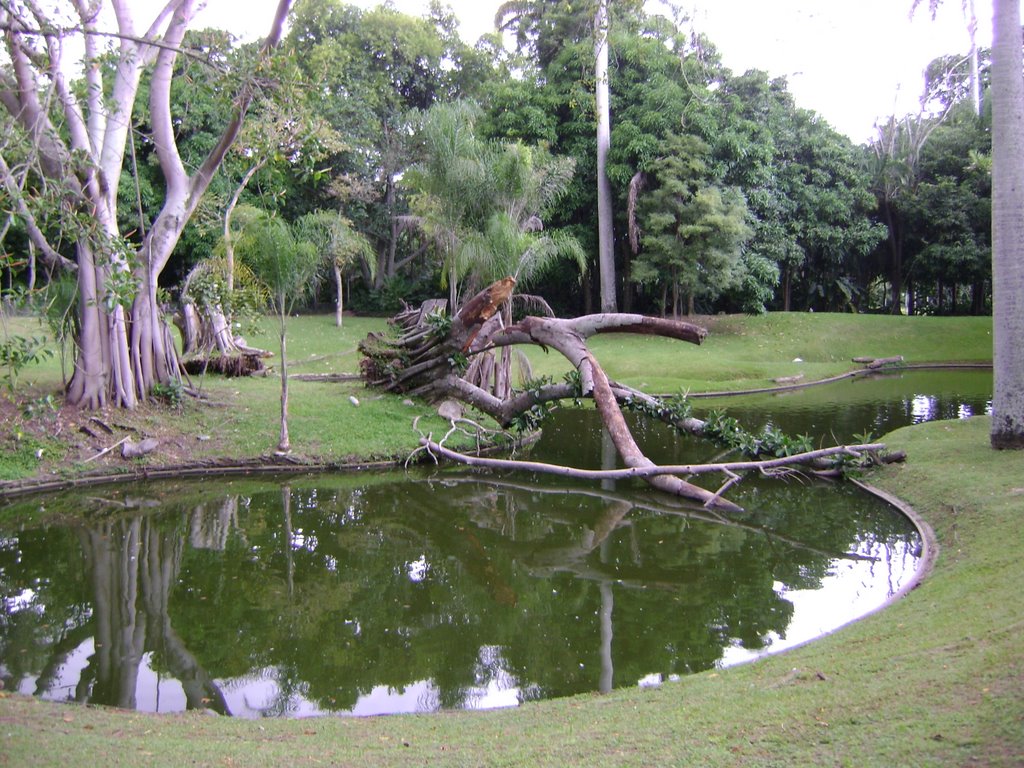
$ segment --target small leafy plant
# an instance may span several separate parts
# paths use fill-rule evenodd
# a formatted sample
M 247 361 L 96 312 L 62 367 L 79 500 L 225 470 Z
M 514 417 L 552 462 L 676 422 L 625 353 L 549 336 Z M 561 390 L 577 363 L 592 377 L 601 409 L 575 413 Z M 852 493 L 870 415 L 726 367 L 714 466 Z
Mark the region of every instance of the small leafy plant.
M 0 341 L 0 364 L 6 369 L 0 379 L 10 395 L 15 392 L 20 374 L 28 366 L 53 357 L 54 351 L 46 345 L 46 337 L 11 335 Z

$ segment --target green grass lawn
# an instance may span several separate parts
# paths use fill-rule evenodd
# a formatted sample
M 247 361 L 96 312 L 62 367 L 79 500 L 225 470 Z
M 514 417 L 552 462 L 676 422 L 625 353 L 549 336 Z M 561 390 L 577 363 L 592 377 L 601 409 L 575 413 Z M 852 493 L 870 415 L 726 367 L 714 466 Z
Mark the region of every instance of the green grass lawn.
M 878 315 L 775 313 L 761 316 L 723 316 L 694 318 L 694 322 L 709 328 L 709 335 L 700 347 L 678 341 L 618 334 L 596 337 L 590 345 L 611 376 L 627 384 L 655 393 L 700 392 L 768 387 L 774 378 L 804 374 L 805 380 L 823 379 L 858 367 L 850 361 L 855 357 L 889 357 L 902 355 L 907 363 L 955 362 L 991 362 L 991 318 L 894 317 Z M 556 355 L 533 350 L 531 356 L 536 374 L 560 378 L 569 366 Z
M 1024 762 L 1024 668 L 1019 639 L 1024 628 L 1021 516 L 1024 509 L 1024 454 L 989 450 L 987 417 L 958 422 L 939 422 L 900 430 L 883 438 L 890 447 L 907 451 L 908 463 L 874 471 L 867 480 L 909 502 L 934 529 L 940 548 L 934 571 L 920 587 L 890 607 L 809 645 L 744 666 L 699 674 L 656 689 L 632 689 L 525 705 L 515 710 L 359 719 L 237 721 L 197 714 L 162 716 L 53 704 L 0 691 L 0 765 L 215 765 L 692 766 L 1018 766 Z M 903 355 L 909 362 L 989 361 L 991 348 L 988 318 L 904 318 L 804 314 L 709 318 L 712 333 L 704 346 L 611 336 L 595 340 L 594 349 L 612 376 L 654 391 L 742 389 L 799 370 L 812 379 L 848 370 L 850 357 Z M 366 391 L 357 384 L 295 382 L 292 391 L 292 440 L 298 453 L 327 458 L 403 455 L 416 443 L 410 420 L 430 407 Z M 241 457 L 266 454 L 276 442 L 277 380 L 226 380 L 210 377 L 201 386 L 215 404 L 190 403 L 177 415 L 184 435 L 224 433 L 195 450 Z M 339 332 L 326 316 L 290 320 L 290 348 L 295 372 L 355 371 L 354 344 L 368 329 L 382 328 L 382 320 L 352 320 Z M 33 393 L 52 392 L 59 384 L 59 368 L 52 362 L 32 371 Z M 537 372 L 560 376 L 559 362 L 535 349 Z M 157 424 L 169 411 L 155 408 L 138 416 Z M 272 335 L 250 337 L 250 343 L 276 349 Z
M 100 764 L 169 766 L 194 765 L 555 766 L 715 765 L 720 766 L 1018 766 L 1024 753 L 1024 667 L 1018 639 L 1024 623 L 1019 587 L 1024 581 L 1024 564 L 1019 556 L 1021 511 L 1024 494 L 1024 455 L 992 452 L 987 446 L 988 419 L 982 417 L 963 422 L 941 422 L 900 430 L 885 439 L 910 454 L 908 464 L 877 471 L 868 479 L 910 501 L 935 529 L 941 547 L 934 572 L 919 588 L 890 607 L 809 645 L 744 666 L 699 674 L 654 690 L 636 689 L 529 704 L 513 710 L 357 719 L 240 721 L 200 715 L 155 716 L 90 707 L 70 707 L 11 694 L 0 697 L 0 760 L 12 765 Z

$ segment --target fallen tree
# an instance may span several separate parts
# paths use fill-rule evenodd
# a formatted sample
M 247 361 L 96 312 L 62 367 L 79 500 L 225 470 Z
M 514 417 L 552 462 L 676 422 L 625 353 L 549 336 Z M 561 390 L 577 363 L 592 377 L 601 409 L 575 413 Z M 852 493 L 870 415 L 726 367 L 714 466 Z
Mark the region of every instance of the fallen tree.
M 587 339 L 602 333 L 653 335 L 701 344 L 707 330 L 690 323 L 631 314 L 603 313 L 571 319 L 530 316 L 508 326 L 495 321 L 500 306 L 511 296 L 516 281 L 510 276 L 493 284 L 470 299 L 453 318 L 427 307 L 406 310 L 393 319 L 394 334 L 370 334 L 360 345 L 362 372 L 368 384 L 388 391 L 439 400 L 450 398 L 459 400 L 494 418 L 502 426 L 536 426 L 552 402 L 573 398 L 593 398 L 604 425 L 625 467 L 626 476 L 640 477 L 655 488 L 720 510 L 739 511 L 739 507 L 721 495 L 739 479 L 738 470 L 773 470 L 805 463 L 818 470 L 833 470 L 838 457 L 864 463 L 876 461 L 883 444 L 840 446 L 822 451 L 793 451 L 800 455 L 775 456 L 763 461 L 709 465 L 695 471 L 695 466 L 660 468 L 642 452 L 624 418 L 623 407 L 638 411 L 688 433 L 707 436 L 713 425 L 691 416 L 688 409 L 610 380 L 588 346 Z M 538 382 L 503 398 L 463 374 L 486 367 L 470 363 L 476 357 L 522 343 L 558 351 L 572 364 L 575 373 L 562 382 Z M 714 493 L 679 477 L 710 471 L 723 472 L 728 480 Z M 420 445 L 434 454 L 468 463 L 469 457 L 444 447 L 443 442 L 424 435 Z M 719 419 L 713 426 L 718 437 L 735 428 Z M 745 448 L 756 455 L 759 447 L 755 438 Z M 517 467 L 517 462 L 504 461 L 501 468 Z M 587 472 L 564 467 L 559 473 Z

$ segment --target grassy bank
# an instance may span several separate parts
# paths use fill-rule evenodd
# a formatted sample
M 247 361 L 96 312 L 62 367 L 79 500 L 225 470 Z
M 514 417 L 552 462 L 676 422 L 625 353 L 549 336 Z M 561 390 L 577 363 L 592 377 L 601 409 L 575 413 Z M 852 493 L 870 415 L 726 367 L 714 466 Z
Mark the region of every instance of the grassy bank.
M 1020 765 L 1024 754 L 1024 668 L 1018 638 L 1024 627 L 1024 610 L 1018 595 L 1024 568 L 1018 553 L 1024 493 L 1024 455 L 989 451 L 987 418 L 906 428 L 885 437 L 891 448 L 908 451 L 908 464 L 878 470 L 868 480 L 910 502 L 934 528 L 941 548 L 934 571 L 921 587 L 889 608 L 808 646 L 746 666 L 697 675 L 656 689 L 638 689 L 531 704 L 514 710 L 385 718 L 247 722 L 194 714 L 158 717 L 96 708 L 62 706 L 0 692 L 0 765 L 112 764 L 117 765 L 573 765 L 875 766 Z M 612 375 L 654 391 L 741 389 L 800 369 L 811 379 L 850 369 L 849 357 L 903 355 L 911 362 L 988 360 L 988 319 L 884 318 L 837 315 L 788 315 L 759 318 L 709 318 L 712 334 L 703 347 L 646 339 L 602 338 L 593 345 Z M 299 455 L 330 458 L 395 455 L 415 445 L 411 417 L 430 408 L 368 393 L 356 384 L 294 382 L 292 439 Z M 273 447 L 277 390 L 275 380 L 207 380 L 202 386 L 214 404 L 186 404 L 175 418 L 178 441 L 200 456 L 259 456 Z M 355 370 L 354 342 L 380 321 L 354 321 L 340 333 L 324 318 L 297 318 L 289 342 L 297 371 L 323 373 Z M 148 409 L 131 417 L 142 430 L 166 427 L 166 411 Z M 52 391 L 60 376 L 52 364 L 33 373 L 37 392 Z M 560 362 L 539 352 L 534 355 L 539 372 L 558 376 Z M 83 459 L 77 454 L 61 472 L 80 471 Z M 68 451 L 58 435 L 45 450 Z M 128 417 L 100 414 L 116 426 Z M 274 349 L 272 338 L 249 340 Z
M 157 717 L 95 708 L 61 706 L 19 696 L 0 697 L 0 764 L 214 765 L 522 765 L 925 766 L 1018 766 L 1024 751 L 1024 666 L 1018 640 L 1024 621 L 1018 586 L 1024 582 L 1024 565 L 1019 557 L 1020 511 L 1024 497 L 1024 456 L 987 449 L 987 418 L 961 422 L 941 422 L 900 430 L 886 440 L 909 453 L 909 463 L 877 472 L 869 480 L 911 502 L 935 528 L 941 549 L 933 574 L 918 589 L 889 608 L 807 646 L 742 667 L 697 675 L 655 690 L 639 689 L 527 705 L 515 710 L 421 716 L 300 721 L 236 721 L 196 714 Z
M 789 313 L 757 317 L 729 316 L 695 318 L 711 332 L 702 346 L 658 338 L 612 335 L 593 338 L 592 346 L 611 377 L 653 393 L 701 392 L 770 386 L 774 377 L 802 375 L 807 382 L 855 369 L 851 357 L 903 355 L 908 363 L 991 361 L 991 318 L 929 318 Z M 217 376 L 194 377 L 192 383 L 204 396 L 200 402 L 186 397 L 178 409 L 144 406 L 133 414 L 55 412 L 44 402 L 47 395 L 58 402 L 63 380 L 58 356 L 21 372 L 18 408 L 0 397 L 4 426 L 0 431 L 0 482 L 43 476 L 75 476 L 98 468 L 113 472 L 230 457 L 250 461 L 268 456 L 277 444 L 280 388 L 277 377 L 228 379 Z M 416 448 L 419 434 L 412 429 L 413 418 L 421 417 L 420 428 L 440 436 L 446 427 L 429 405 L 366 390 L 359 381 L 332 382 L 292 380 L 290 387 L 290 432 L 294 460 L 326 463 L 403 458 Z M 335 328 L 332 315 L 293 317 L 289 322 L 289 371 L 294 374 L 354 374 L 358 372 L 357 344 L 368 332 L 383 330 L 385 321 L 373 318 L 347 318 L 343 329 Z M 154 437 L 162 442 L 159 452 L 128 466 L 116 453 L 97 455 L 124 437 Z M 569 365 L 560 355 L 532 348 L 527 351 L 536 375 L 561 380 Z M 278 350 L 276 323 L 267 319 L 248 338 L 250 344 L 272 351 Z M 43 333 L 28 317 L 7 321 L 10 332 L 28 335 Z M 112 429 L 108 432 L 90 420 L 95 416 Z

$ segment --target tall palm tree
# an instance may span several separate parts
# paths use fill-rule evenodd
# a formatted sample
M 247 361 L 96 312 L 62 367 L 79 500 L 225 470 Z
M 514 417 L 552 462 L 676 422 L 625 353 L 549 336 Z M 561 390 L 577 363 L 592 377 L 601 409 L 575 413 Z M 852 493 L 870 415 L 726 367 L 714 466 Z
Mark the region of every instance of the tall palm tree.
M 596 136 L 598 256 L 601 308 L 603 312 L 617 312 L 612 199 L 612 191 L 606 165 L 611 146 L 611 127 L 609 85 L 609 0 L 588 0 L 584 2 L 545 2 L 541 0 L 511 0 L 499 6 L 495 20 L 498 29 L 515 32 L 519 49 L 531 47 L 542 69 L 552 62 L 556 51 L 562 46 L 566 33 L 575 30 L 571 39 L 583 39 L 583 34 L 592 33 L 594 47 L 595 111 L 597 122 Z
M 322 260 L 320 253 L 313 243 L 296 238 L 290 226 L 280 219 L 267 214 L 253 219 L 245 228 L 237 243 L 236 252 L 266 286 L 271 306 L 279 321 L 281 395 L 280 434 L 276 454 L 288 454 L 291 449 L 288 422 L 288 365 L 286 341 L 287 319 L 297 299 L 315 289 Z
M 994 29 L 992 67 L 993 227 L 992 238 L 994 371 L 993 415 L 990 439 L 993 447 L 1024 449 L 1024 298 L 1024 79 L 1022 75 L 1021 18 L 1019 0 L 994 0 Z
M 607 171 L 607 161 L 611 146 L 611 136 L 608 57 L 608 0 L 598 0 L 594 24 L 595 66 L 595 89 L 597 122 L 597 160 L 599 267 L 601 307 L 602 312 L 617 312 L 613 225 L 612 218 L 611 184 Z
M 486 164 L 486 146 L 475 136 L 474 125 L 479 110 L 473 105 L 462 101 L 435 105 L 426 113 L 421 127 L 422 159 L 406 173 L 405 183 L 415 190 L 411 206 L 423 231 L 436 243 L 443 259 L 442 273 L 443 287 L 448 287 L 451 312 L 455 313 L 459 298 L 459 281 L 466 272 L 466 266 L 462 258 L 462 246 L 465 235 L 486 220 L 482 204 L 491 193 Z

